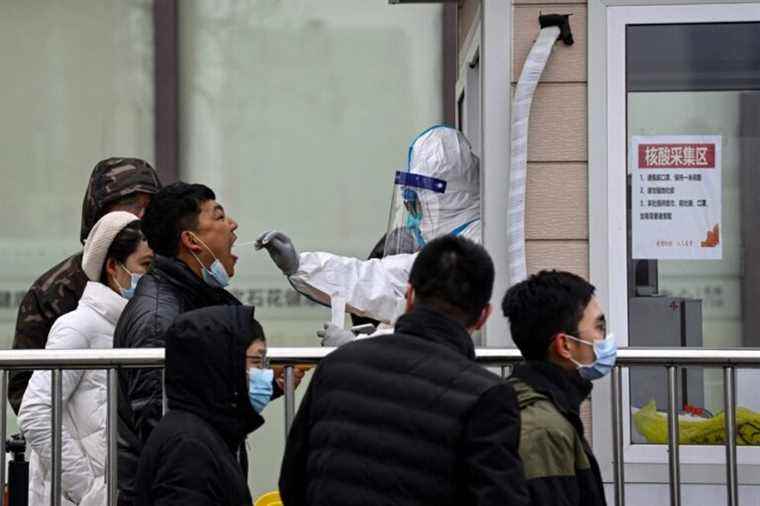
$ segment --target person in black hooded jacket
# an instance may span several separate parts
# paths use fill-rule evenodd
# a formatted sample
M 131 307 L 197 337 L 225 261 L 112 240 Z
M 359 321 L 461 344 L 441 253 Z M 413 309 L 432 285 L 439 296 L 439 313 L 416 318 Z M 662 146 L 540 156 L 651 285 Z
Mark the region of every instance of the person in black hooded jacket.
M 239 462 L 237 453 L 248 435 L 265 422 L 249 397 L 249 370 L 261 367 L 265 350 L 264 332 L 253 316 L 253 308 L 246 306 L 216 306 L 188 312 L 179 317 L 166 334 L 166 390 L 169 410 L 152 432 L 142 452 L 137 470 L 135 504 L 141 506 L 200 505 L 249 506 L 253 503 L 247 484 L 247 471 Z

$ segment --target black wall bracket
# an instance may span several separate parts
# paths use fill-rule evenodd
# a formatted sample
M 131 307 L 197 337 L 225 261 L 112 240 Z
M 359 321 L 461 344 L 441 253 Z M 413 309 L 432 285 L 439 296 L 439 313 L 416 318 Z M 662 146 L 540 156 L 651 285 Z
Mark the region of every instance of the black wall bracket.
M 539 24 L 542 29 L 551 26 L 558 26 L 560 29 L 560 33 L 559 38 L 567 45 L 572 45 L 574 42 L 569 21 L 570 14 L 548 14 L 539 16 Z

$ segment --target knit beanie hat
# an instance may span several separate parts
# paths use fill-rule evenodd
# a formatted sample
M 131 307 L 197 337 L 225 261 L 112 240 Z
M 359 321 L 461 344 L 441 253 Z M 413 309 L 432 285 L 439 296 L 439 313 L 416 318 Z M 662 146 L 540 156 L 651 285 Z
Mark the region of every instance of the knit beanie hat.
M 99 281 L 108 252 L 111 245 L 116 236 L 129 224 L 140 219 L 133 214 L 125 211 L 114 211 L 103 216 L 92 228 L 85 242 L 82 263 L 83 269 L 89 280 L 94 281 Z

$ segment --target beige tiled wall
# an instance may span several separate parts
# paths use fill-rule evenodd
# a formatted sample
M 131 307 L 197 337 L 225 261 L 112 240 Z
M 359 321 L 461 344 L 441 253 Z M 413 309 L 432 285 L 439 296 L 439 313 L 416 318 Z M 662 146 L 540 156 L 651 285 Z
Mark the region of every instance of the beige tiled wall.
M 535 95 L 531 113 L 528 144 L 528 178 L 526 204 L 527 263 L 529 272 L 552 268 L 570 271 L 589 278 L 588 244 L 587 109 L 587 55 L 586 36 L 587 6 L 585 0 L 513 0 L 513 88 L 519 77 L 525 60 L 540 29 L 538 22 L 539 13 L 571 14 L 570 22 L 575 42 L 571 47 L 558 42 L 543 74 Z M 463 41 L 474 19 L 481 0 L 462 0 L 459 11 L 459 39 Z M 591 442 L 591 412 L 589 403 L 584 403 L 582 414 L 588 438 Z
M 573 46 L 565 46 L 561 41 L 556 44 L 535 94 L 531 112 L 528 143 L 528 185 L 526 201 L 526 227 L 528 266 L 530 273 L 545 268 L 563 269 L 588 277 L 588 198 L 587 163 L 586 4 L 570 2 L 556 3 L 519 0 L 514 4 L 513 29 L 513 81 L 517 81 L 528 53 L 540 29 L 538 22 L 539 13 L 572 14 L 570 20 L 575 42 Z
M 527 170 L 528 174 L 527 189 L 526 238 L 532 241 L 550 241 L 558 238 L 585 242 L 588 238 L 587 187 L 587 164 L 579 162 L 529 162 Z
M 540 83 L 535 93 L 531 111 L 528 145 L 528 162 L 587 162 L 586 140 L 587 136 L 586 124 L 587 108 L 586 104 L 587 86 L 584 82 L 558 83 Z

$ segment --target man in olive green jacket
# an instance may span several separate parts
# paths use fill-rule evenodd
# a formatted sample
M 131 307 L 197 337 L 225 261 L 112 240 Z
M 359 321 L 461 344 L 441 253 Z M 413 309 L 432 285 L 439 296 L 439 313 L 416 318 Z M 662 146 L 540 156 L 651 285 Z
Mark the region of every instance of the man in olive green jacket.
M 606 504 L 600 471 L 590 447 L 584 437 L 583 425 L 579 415 L 580 405 L 590 395 L 592 388 L 591 380 L 604 376 L 614 365 L 616 348 L 612 336 L 606 337 L 605 317 L 594 293 L 594 287 L 580 277 L 567 272 L 543 271 L 509 289 L 502 303 L 503 314 L 509 319 L 513 339 L 527 362 L 517 365 L 508 381 L 513 387 L 517 396 L 521 415 L 521 433 L 519 447 L 532 503 L 544 506 L 602 506 Z

